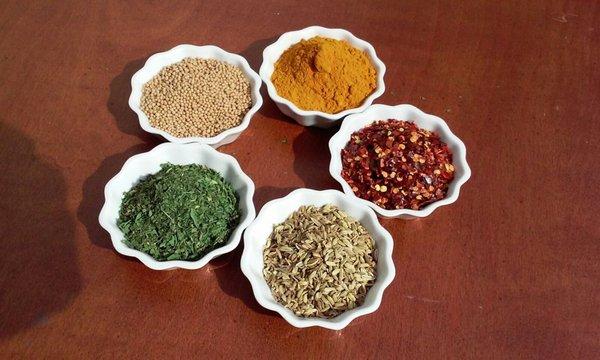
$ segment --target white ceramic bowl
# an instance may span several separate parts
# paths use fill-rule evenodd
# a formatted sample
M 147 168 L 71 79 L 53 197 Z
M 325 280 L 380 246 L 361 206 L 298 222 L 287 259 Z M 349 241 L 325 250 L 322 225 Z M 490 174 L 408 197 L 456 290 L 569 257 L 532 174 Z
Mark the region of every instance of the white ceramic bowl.
M 382 216 L 389 218 L 401 218 L 408 219 L 429 216 L 436 208 L 455 202 L 458 198 L 461 186 L 470 178 L 471 172 L 466 159 L 466 148 L 464 144 L 450 129 L 444 120 L 436 116 L 428 114 L 411 105 L 404 105 L 390 106 L 377 104 L 369 107 L 365 112 L 348 116 L 343 122 L 338 132 L 330 139 L 329 144 L 331 158 L 329 170 L 332 177 L 340 183 L 345 193 L 351 196 L 359 202 L 369 206 Z M 342 168 L 341 151 L 346 145 L 354 132 L 378 120 L 386 120 L 389 119 L 411 121 L 421 128 L 436 132 L 448 146 L 453 155 L 453 164 L 455 168 L 455 176 L 449 187 L 446 197 L 435 202 L 429 204 L 420 210 L 404 209 L 390 210 L 384 209 L 373 203 L 355 196 L 350 186 L 341 176 Z
M 244 249 L 241 260 L 241 269 L 250 282 L 256 299 L 264 307 L 278 313 L 293 326 L 301 328 L 313 326 L 319 326 L 334 330 L 339 330 L 345 327 L 355 318 L 376 311 L 380 305 L 385 288 L 390 284 L 395 275 L 395 268 L 392 260 L 393 240 L 391 234 L 380 225 L 374 212 L 368 207 L 355 201 L 350 197 L 336 190 L 317 191 L 309 189 L 297 189 L 286 196 L 269 202 L 262 208 L 255 220 L 247 229 L 244 235 Z M 377 278 L 373 286 L 368 292 L 364 302 L 361 306 L 345 312 L 332 319 L 312 318 L 303 318 L 296 315 L 291 311 L 276 301 L 263 275 L 263 250 L 268 237 L 272 232 L 274 226 L 282 222 L 302 205 L 308 205 L 321 206 L 326 204 L 334 204 L 359 221 L 369 232 L 375 241 L 378 252 L 377 273 Z
M 221 153 L 207 145 L 195 143 L 183 144 L 163 143 L 148 152 L 135 155 L 127 160 L 120 171 L 108 182 L 105 188 L 105 202 L 99 216 L 100 225 L 110 234 L 114 248 L 122 255 L 134 257 L 150 268 L 156 270 L 166 270 L 178 268 L 189 269 L 197 269 L 207 264 L 211 259 L 231 251 L 236 248 L 240 241 L 243 230 L 251 223 L 255 216 L 255 208 L 252 200 L 255 187 L 251 179 L 243 172 L 235 158 L 229 155 Z M 158 261 L 143 252 L 130 248 L 123 243 L 124 236 L 117 225 L 123 194 L 129 190 L 144 176 L 160 171 L 160 165 L 168 162 L 179 165 L 192 164 L 202 164 L 217 171 L 233 186 L 239 197 L 240 220 L 226 244 L 209 252 L 199 260 L 193 261 L 174 260 L 170 261 Z
M 301 30 L 283 33 L 277 41 L 264 49 L 263 54 L 263 62 L 259 71 L 261 77 L 267 86 L 268 94 L 282 112 L 304 126 L 313 126 L 325 128 L 334 126 L 344 117 L 350 114 L 364 111 L 374 100 L 382 95 L 385 91 L 384 76 L 386 68 L 384 64 L 377 56 L 374 47 L 367 42 L 358 38 L 348 31 L 341 29 L 332 29 L 316 26 L 312 26 Z M 370 58 L 377 72 L 377 86 L 374 92 L 364 100 L 360 107 L 345 110 L 335 114 L 330 114 L 318 111 L 309 111 L 300 109 L 290 101 L 278 95 L 271 79 L 275 64 L 286 49 L 302 40 L 311 38 L 319 36 L 346 41 L 354 47 L 366 52 Z
M 248 63 L 242 56 L 230 53 L 218 47 L 212 45 L 200 46 L 182 44 L 167 51 L 151 55 L 142 68 L 134 74 L 131 80 L 132 91 L 129 100 L 129 106 L 138 116 L 141 127 L 146 131 L 163 137 L 170 142 L 177 143 L 184 143 L 195 142 L 209 145 L 215 148 L 233 142 L 248 126 L 253 115 L 258 111 L 262 104 L 262 99 L 260 92 L 261 80 L 257 73 L 252 70 Z M 152 127 L 145 113 L 141 110 L 140 105 L 142 95 L 143 85 L 159 73 L 162 68 L 180 61 L 187 57 L 213 59 L 226 62 L 236 66 L 242 70 L 248 79 L 251 85 L 252 106 L 244 116 L 240 125 L 226 130 L 219 134 L 210 138 L 200 137 L 176 137 L 162 130 Z

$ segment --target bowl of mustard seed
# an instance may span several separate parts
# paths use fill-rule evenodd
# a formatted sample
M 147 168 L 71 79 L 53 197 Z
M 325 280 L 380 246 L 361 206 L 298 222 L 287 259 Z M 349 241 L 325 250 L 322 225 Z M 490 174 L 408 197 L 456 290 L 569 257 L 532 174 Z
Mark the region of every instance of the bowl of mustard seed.
M 131 80 L 132 91 L 129 100 L 129 106 L 138 116 L 140 126 L 146 131 L 163 137 L 171 143 L 187 143 L 194 142 L 206 144 L 215 148 L 234 141 L 248 126 L 252 117 L 262 105 L 262 98 L 260 94 L 261 79 L 242 56 L 230 53 L 218 47 L 210 45 L 199 46 L 183 44 L 164 52 L 151 55 L 142 68 L 134 74 Z

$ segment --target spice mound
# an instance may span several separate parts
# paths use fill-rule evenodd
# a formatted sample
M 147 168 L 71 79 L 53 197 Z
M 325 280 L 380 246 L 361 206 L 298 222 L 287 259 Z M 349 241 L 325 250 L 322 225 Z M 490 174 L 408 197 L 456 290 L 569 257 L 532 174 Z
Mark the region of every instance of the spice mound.
M 195 164 L 187 165 L 175 165 L 167 163 L 161 165 L 161 170 L 143 179 L 124 195 L 117 224 L 125 236 L 124 243 L 130 247 L 148 254 L 158 261 L 173 260 L 197 260 L 210 251 L 226 243 L 231 233 L 238 223 L 240 216 L 237 194 L 231 185 L 223 179 L 219 173 L 207 167 Z
M 276 300 L 300 317 L 312 317 L 331 318 L 362 304 L 368 291 L 375 281 L 377 255 L 373 239 L 361 224 L 333 205 L 326 205 L 322 207 L 302 206 L 282 223 L 275 226 L 264 249 L 264 267 L 263 274 Z
M 386 209 L 401 209 L 405 208 L 417 210 L 433 202 L 445 197 L 450 183 L 454 177 L 454 167 L 452 163 L 452 155 L 447 146 L 435 133 L 417 127 L 414 123 L 398 120 L 388 120 L 376 122 L 352 134 L 350 140 L 341 153 L 343 169 L 341 174 L 345 181 L 349 184 L 356 196 L 372 202 Z
M 154 77 L 144 85 L 141 103 L 141 109 L 147 116 L 151 125 L 156 128 L 163 130 L 176 137 L 212 137 L 228 129 L 239 125 L 252 104 L 250 83 L 241 69 L 225 62 L 212 59 L 187 58 L 179 62 L 165 67 Z
M 307 40 L 303 40 L 287 49 L 281 56 L 276 63 L 271 79 L 279 95 L 289 100 L 301 109 L 306 110 L 315 110 L 331 114 L 357 107 L 376 89 L 376 71 L 367 54 L 344 41 L 320 37 L 314 37 Z

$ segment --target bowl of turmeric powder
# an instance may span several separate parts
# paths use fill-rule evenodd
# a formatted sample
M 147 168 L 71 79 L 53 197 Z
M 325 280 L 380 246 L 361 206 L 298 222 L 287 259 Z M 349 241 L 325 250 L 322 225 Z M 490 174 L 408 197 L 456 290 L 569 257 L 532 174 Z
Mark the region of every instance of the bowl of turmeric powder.
M 301 30 L 284 33 L 276 42 L 266 47 L 263 53 L 263 62 L 259 72 L 260 76 L 267 86 L 268 94 L 282 112 L 304 126 L 313 126 L 325 128 L 335 126 L 347 115 L 364 111 L 375 99 L 383 94 L 385 90 L 384 80 L 385 66 L 377 56 L 374 47 L 367 42 L 358 38 L 348 31 L 341 29 L 332 29 L 316 26 L 312 26 Z

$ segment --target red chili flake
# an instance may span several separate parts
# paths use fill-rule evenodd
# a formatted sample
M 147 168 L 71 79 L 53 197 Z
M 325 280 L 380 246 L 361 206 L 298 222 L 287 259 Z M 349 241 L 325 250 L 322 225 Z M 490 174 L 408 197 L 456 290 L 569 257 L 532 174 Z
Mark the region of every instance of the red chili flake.
M 343 166 L 342 175 L 357 196 L 372 202 L 386 209 L 395 209 L 408 208 L 418 210 L 431 203 L 445 197 L 449 184 L 454 178 L 454 167 L 452 163 L 452 155 L 447 146 L 436 133 L 421 129 L 411 122 L 390 119 L 378 121 L 352 134 L 351 138 L 341 153 Z

